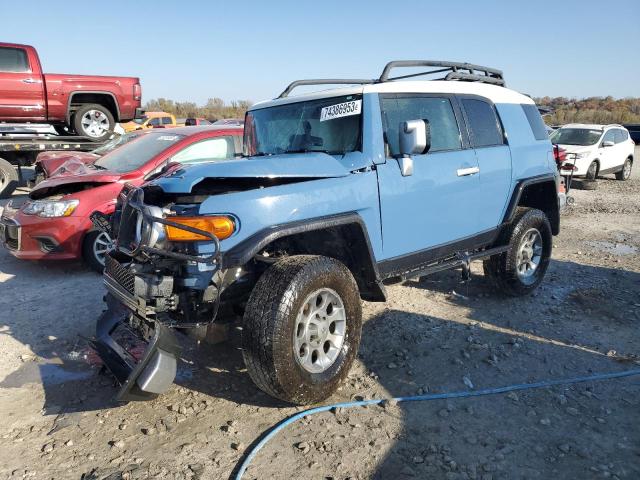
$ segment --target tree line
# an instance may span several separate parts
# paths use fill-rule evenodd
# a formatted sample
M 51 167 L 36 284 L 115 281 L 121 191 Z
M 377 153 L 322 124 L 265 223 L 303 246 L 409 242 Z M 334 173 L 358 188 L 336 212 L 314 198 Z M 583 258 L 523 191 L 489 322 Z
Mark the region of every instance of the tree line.
M 611 96 L 603 97 L 592 97 L 581 99 L 575 99 L 563 97 L 550 97 L 546 96 L 534 99 L 539 106 L 550 108 L 551 113 L 544 116 L 545 122 L 550 125 L 560 125 L 568 123 L 594 123 L 598 124 L 619 123 L 640 123 L 640 98 L 633 98 L 615 99 Z M 246 111 L 253 103 L 247 100 L 237 100 L 227 103 L 219 98 L 211 98 L 203 105 L 198 105 L 194 102 L 180 102 L 163 98 L 149 100 L 145 105 L 146 111 L 164 111 L 173 114 L 177 117 L 196 117 L 214 120 L 225 118 L 243 118 Z
M 535 98 L 537 106 L 550 107 L 551 113 L 544 116 L 545 122 L 550 125 L 560 125 L 570 123 L 587 123 L 604 124 L 617 123 L 621 124 L 640 123 L 640 98 L 633 98 L 615 99 L 611 96 L 603 97 L 592 97 L 581 99 L 572 99 L 564 97 L 549 97 Z
M 169 99 L 161 98 L 149 100 L 144 106 L 146 111 L 161 111 L 174 114 L 178 118 L 204 118 L 213 121 L 226 118 L 244 118 L 245 113 L 252 103 L 247 100 L 237 100 L 227 103 L 223 100 L 219 98 L 209 98 L 204 105 L 199 106 L 194 102 L 180 102 Z

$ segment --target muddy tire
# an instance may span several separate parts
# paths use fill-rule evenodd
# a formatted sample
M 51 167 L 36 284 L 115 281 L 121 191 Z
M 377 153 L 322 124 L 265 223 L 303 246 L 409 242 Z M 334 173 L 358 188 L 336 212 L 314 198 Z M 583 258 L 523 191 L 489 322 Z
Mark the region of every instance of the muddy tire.
M 362 324 L 361 304 L 357 285 L 351 273 L 344 264 L 334 259 L 320 256 L 300 255 L 282 259 L 270 267 L 257 282 L 251 294 L 244 314 L 242 332 L 242 347 L 244 360 L 249 374 L 255 384 L 269 395 L 294 404 L 310 404 L 322 401 L 333 393 L 346 376 L 356 356 L 360 340 Z
M 623 166 L 621 171 L 615 173 L 616 180 L 625 181 L 629 179 L 631 175 L 632 166 L 632 162 L 630 158 L 627 158 Z
M 598 185 L 596 180 L 582 179 L 574 179 L 572 182 L 571 187 L 576 189 L 583 190 L 596 190 Z
M 0 198 L 8 198 L 19 185 L 19 176 L 17 171 L 15 167 L 7 161 L 0 158 Z
M 590 180 L 594 180 L 597 178 L 598 172 L 598 162 L 594 161 L 592 161 L 588 169 L 586 174 L 586 178 Z
M 115 122 L 112 114 L 105 106 L 97 104 L 87 104 L 81 106 L 75 113 L 73 119 L 73 126 L 77 135 L 86 137 L 93 142 L 99 142 L 106 141 L 112 133 L 115 126 Z
M 526 295 L 535 290 L 542 281 L 549 264 L 552 246 L 552 235 L 550 223 L 546 215 L 541 210 L 526 208 L 519 208 L 515 217 L 507 229 L 501 235 L 501 243 L 508 243 L 510 247 L 508 251 L 485 260 L 483 265 L 485 275 L 498 291 L 510 296 L 519 296 Z
M 105 264 L 105 258 L 106 252 L 112 247 L 111 239 L 107 233 L 96 230 L 92 230 L 86 234 L 83 243 L 83 257 L 87 265 L 92 269 L 99 273 L 103 272 Z

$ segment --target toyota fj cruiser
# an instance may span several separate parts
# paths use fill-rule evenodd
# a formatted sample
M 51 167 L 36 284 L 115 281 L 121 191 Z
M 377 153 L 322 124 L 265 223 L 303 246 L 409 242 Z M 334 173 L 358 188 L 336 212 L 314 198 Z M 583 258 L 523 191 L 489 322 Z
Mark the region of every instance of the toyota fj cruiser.
M 180 168 L 137 188 L 127 185 L 120 194 L 115 214 L 107 227 L 102 217 L 93 219 L 117 237 L 115 249 L 107 256 L 104 280 L 108 290 L 106 311 L 99 319 L 93 345 L 122 385 L 117 398 L 123 401 L 152 398 L 170 388 L 176 373 L 179 345 L 173 330 L 202 332 L 214 325 L 240 318 L 242 351 L 249 375 L 260 389 L 279 399 L 298 404 L 316 403 L 331 395 L 348 372 L 358 350 L 361 333 L 361 300 L 386 301 L 385 284 L 461 266 L 468 275 L 470 261 L 483 259 L 485 276 L 505 295 L 526 295 L 539 285 L 549 264 L 553 235 L 559 234 L 558 178 L 551 145 L 536 106 L 530 98 L 506 88 L 501 70 L 462 63 L 422 61 L 391 61 L 377 80 L 308 80 L 293 82 L 277 99 L 252 106 L 245 119 L 244 158 Z M 297 96 L 288 95 L 299 85 L 356 85 Z M 144 354 L 133 356 L 125 339 L 132 335 L 145 343 Z M 391 77 L 393 68 L 422 67 L 428 70 Z M 430 81 L 398 81 L 429 74 L 440 78 Z

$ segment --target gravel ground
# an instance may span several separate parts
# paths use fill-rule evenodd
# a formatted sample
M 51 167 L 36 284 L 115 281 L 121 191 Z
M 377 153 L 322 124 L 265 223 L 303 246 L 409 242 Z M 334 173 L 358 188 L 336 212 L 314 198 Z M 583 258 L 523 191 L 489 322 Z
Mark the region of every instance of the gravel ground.
M 116 390 L 109 376 L 102 374 L 84 339 L 92 335 L 94 322 L 103 307 L 101 278 L 79 264 L 22 263 L 0 249 L 0 419 L 0 477 L 56 479 L 228 478 L 244 452 L 269 426 L 300 410 L 280 404 L 253 387 L 234 342 L 213 346 L 187 345 L 177 384 L 167 394 L 152 402 L 115 405 L 110 401 Z M 640 179 L 638 168 L 629 182 L 600 179 L 597 191 L 574 191 L 575 203 L 562 217 L 562 234 L 555 239 L 553 259 L 544 284 L 532 297 L 506 299 L 487 287 L 480 264 L 474 265 L 471 282 L 461 284 L 458 272 L 447 272 L 389 288 L 387 304 L 363 303 L 365 320 L 361 353 L 348 379 L 330 402 L 476 389 L 638 368 L 640 311 Z M 471 399 L 393 404 L 319 414 L 288 427 L 260 452 L 244 478 L 307 479 L 421 478 L 466 479 L 559 478 L 640 478 L 640 376 L 618 380 L 556 387 Z

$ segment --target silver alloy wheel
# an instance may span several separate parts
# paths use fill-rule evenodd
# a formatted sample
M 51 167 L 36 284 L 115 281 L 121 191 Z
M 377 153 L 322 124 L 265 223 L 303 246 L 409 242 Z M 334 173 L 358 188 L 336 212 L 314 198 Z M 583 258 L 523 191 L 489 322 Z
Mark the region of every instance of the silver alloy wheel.
M 93 252 L 96 259 L 103 267 L 105 264 L 105 257 L 107 252 L 113 248 L 113 242 L 110 236 L 106 232 L 101 232 L 95 239 L 93 243 Z
M 0 192 L 2 192 L 8 183 L 8 180 L 4 173 L 5 172 L 0 171 Z
M 346 313 L 344 305 L 339 295 L 334 290 L 327 288 L 322 288 L 311 293 L 305 300 L 296 318 L 293 334 L 294 340 L 294 355 L 298 363 L 307 371 L 311 373 L 322 373 L 332 366 L 338 357 L 344 342 L 346 331 Z
M 628 179 L 630 177 L 631 171 L 632 166 L 630 161 L 628 160 L 626 160 L 623 169 L 623 177 L 624 179 Z
M 98 138 L 104 135 L 110 128 L 109 120 L 105 114 L 99 110 L 91 109 L 84 113 L 81 119 L 82 128 L 87 135 L 94 138 Z
M 542 259 L 543 247 L 543 241 L 540 232 L 535 228 L 530 228 L 523 236 L 517 251 L 516 264 L 517 275 L 522 282 L 527 285 L 531 284 L 535 282 L 535 274 Z

